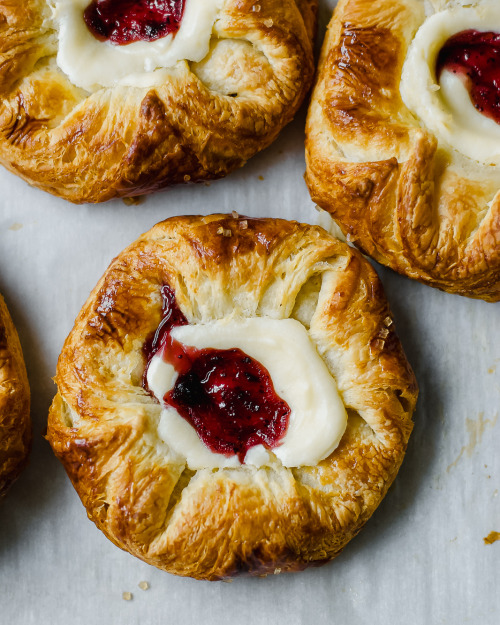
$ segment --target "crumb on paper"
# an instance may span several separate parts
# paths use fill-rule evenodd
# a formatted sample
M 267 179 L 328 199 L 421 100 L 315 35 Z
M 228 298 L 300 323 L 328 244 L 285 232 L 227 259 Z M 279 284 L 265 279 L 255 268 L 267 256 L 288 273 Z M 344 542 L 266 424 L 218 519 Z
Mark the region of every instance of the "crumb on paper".
M 140 581 L 138 585 L 141 590 L 145 591 L 149 589 L 150 587 L 150 586 L 149 582 L 145 581 Z
M 211 186 L 211 183 L 207 181 L 204 183 L 204 186 L 208 187 Z
M 133 598 L 133 596 L 131 592 L 125 591 L 127 592 L 123 592 L 122 595 L 123 600 L 127 601 L 131 601 Z
M 136 196 L 132 197 L 123 197 L 122 200 L 126 206 L 136 206 L 142 204 L 145 200 L 145 196 Z
M 264 180 L 264 176 L 260 175 L 259 174 L 258 179 L 262 181 Z
M 496 365 L 491 366 L 493 367 L 488 368 L 488 374 L 492 374 L 495 373 L 496 369 Z
M 488 534 L 488 536 L 483 539 L 485 544 L 487 545 L 491 545 L 495 542 L 500 540 L 500 532 L 493 531 Z
M 13 231 L 17 231 L 23 228 L 23 224 L 16 222 L 9 227 L 9 230 Z

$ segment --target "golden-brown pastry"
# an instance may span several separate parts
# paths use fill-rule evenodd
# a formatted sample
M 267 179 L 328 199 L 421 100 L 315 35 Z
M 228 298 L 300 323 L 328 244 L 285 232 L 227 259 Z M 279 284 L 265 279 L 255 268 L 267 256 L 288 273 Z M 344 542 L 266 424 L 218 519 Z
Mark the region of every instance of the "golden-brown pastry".
M 296 570 L 334 558 L 370 517 L 395 477 L 407 447 L 418 385 L 403 353 L 381 285 L 373 269 L 359 253 L 317 227 L 274 219 L 253 219 L 217 215 L 206 217 L 174 217 L 158 224 L 129 247 L 113 261 L 83 307 L 59 357 L 56 379 L 58 390 L 49 414 L 48 437 L 94 523 L 118 546 L 160 568 L 176 574 L 211 580 L 247 573 L 255 575 Z M 191 385 L 195 363 L 166 387 L 160 382 L 184 359 L 221 356 L 223 362 L 211 391 L 215 397 L 223 386 L 223 406 L 241 400 L 241 386 L 233 396 L 229 391 L 238 374 L 225 375 L 229 355 L 250 363 L 257 349 L 277 392 L 291 407 L 286 434 L 273 443 L 241 443 L 251 411 L 258 410 L 250 398 L 224 429 L 217 443 L 237 432 L 231 448 L 214 453 L 213 439 L 200 443 L 206 433 L 187 424 L 188 418 L 170 414 L 177 391 L 189 403 L 198 402 L 202 371 Z M 290 443 L 292 432 L 299 432 L 298 445 Z M 199 400 L 207 414 L 213 409 Z M 251 384 L 253 374 L 243 372 Z
M 412 278 L 453 293 L 494 301 L 500 300 L 500 117 L 479 113 L 483 104 L 473 104 L 467 90 L 475 87 L 474 78 L 467 79 L 465 65 L 447 72 L 445 61 L 450 42 L 470 30 L 500 32 L 500 6 L 497 1 L 422 0 L 339 0 L 324 43 L 307 122 L 307 181 L 313 201 L 330 213 L 351 242 L 378 261 Z M 498 59 L 498 42 L 487 53 Z
M 4 301 L 0 295 L 0 497 L 1 499 L 26 464 L 31 442 L 30 403 L 30 394 L 24 361 L 17 333 Z
M 244 164 L 252 155 L 269 145 L 295 114 L 310 85 L 313 73 L 312 37 L 314 32 L 317 0 L 189 0 L 161 3 L 144 0 L 137 4 L 154 12 L 165 5 L 167 13 L 162 19 L 167 26 L 173 21 L 169 6 L 179 13 L 173 27 L 178 28 L 157 39 L 158 30 L 149 24 L 130 40 L 130 29 L 106 31 L 106 42 L 96 38 L 103 26 L 92 17 L 84 21 L 85 9 L 100 9 L 93 0 L 0 0 L 0 163 L 35 186 L 74 202 L 101 202 L 117 197 L 141 195 L 170 184 L 219 178 Z M 101 0 L 100 5 L 110 5 L 111 16 L 121 8 L 117 0 Z

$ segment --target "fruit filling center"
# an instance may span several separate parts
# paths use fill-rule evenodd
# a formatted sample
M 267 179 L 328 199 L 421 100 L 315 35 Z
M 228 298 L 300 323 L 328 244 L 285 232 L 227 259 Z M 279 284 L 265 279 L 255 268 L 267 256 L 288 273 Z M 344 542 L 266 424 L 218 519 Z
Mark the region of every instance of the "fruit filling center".
M 237 455 L 242 464 L 248 449 L 260 443 L 270 450 L 278 445 L 286 432 L 291 411 L 287 403 L 276 394 L 269 372 L 263 365 L 237 348 L 230 349 L 198 348 L 187 346 L 173 338 L 171 334 L 174 327 L 189 324 L 178 307 L 172 289 L 165 285 L 162 289 L 163 304 L 162 320 L 154 336 L 144 347 L 147 363 L 143 384 L 147 388 L 146 376 L 149 364 L 156 353 L 160 352 L 164 360 L 175 368 L 177 375 L 175 385 L 162 397 L 165 405 L 174 408 L 196 431 L 203 442 L 211 451 L 229 456 Z
M 466 30 L 449 38 L 439 53 L 436 66 L 436 74 L 438 81 L 443 69 L 460 76 L 468 90 L 473 104 L 478 111 L 500 124 L 500 34 L 493 32 L 482 32 L 474 30 Z
M 85 10 L 83 15 L 86 25 L 95 38 L 101 41 L 108 41 L 116 45 L 124 45 L 139 41 L 153 41 L 171 34 L 175 35 L 179 29 L 184 10 L 185 0 L 92 0 Z

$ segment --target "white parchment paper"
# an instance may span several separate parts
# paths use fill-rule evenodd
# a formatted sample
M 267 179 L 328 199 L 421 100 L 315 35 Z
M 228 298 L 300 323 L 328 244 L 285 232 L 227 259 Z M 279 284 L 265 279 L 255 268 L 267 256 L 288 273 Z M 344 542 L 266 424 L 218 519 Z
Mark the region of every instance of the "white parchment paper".
M 482 539 L 494 530 L 500 532 L 500 420 L 500 306 L 445 294 L 377 267 L 393 309 L 399 334 L 420 384 L 420 397 L 407 456 L 396 482 L 369 523 L 331 565 L 295 574 L 217 584 L 178 578 L 152 568 L 112 545 L 86 517 L 85 511 L 44 437 L 48 408 L 55 391 L 53 380 L 57 356 L 81 306 L 113 257 L 151 226 L 170 215 L 237 211 L 246 215 L 284 217 L 316 224 L 319 220 L 304 183 L 303 132 L 305 113 L 303 109 L 272 147 L 250 161 L 246 167 L 217 183 L 174 188 L 147 198 L 140 206 L 126 206 L 121 200 L 100 206 L 75 206 L 34 189 L 4 170 L 0 170 L 0 286 L 19 331 L 31 383 L 34 444 L 29 466 L 0 506 L 0 624 L 105 625 L 202 624 L 207 625 L 398 624 L 497 625 L 500 621 L 499 575 L 500 541 L 487 546 Z M 322 2 L 320 37 L 333 2 Z M 137 587 L 142 580 L 150 584 L 148 591 Z M 122 592 L 133 593 L 130 602 L 122 599 Z

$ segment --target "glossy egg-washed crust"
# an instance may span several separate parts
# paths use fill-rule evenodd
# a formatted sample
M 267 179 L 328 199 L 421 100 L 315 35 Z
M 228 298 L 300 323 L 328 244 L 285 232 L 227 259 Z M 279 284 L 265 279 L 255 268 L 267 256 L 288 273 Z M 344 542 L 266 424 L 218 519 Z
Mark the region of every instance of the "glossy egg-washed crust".
M 411 428 L 418 387 L 399 343 L 381 284 L 368 262 L 359 253 L 317 227 L 273 219 L 244 219 L 218 215 L 207 217 L 178 217 L 161 222 L 125 250 L 111 264 L 82 309 L 59 357 L 56 380 L 59 389 L 49 414 L 48 439 L 66 469 L 92 520 L 115 544 L 147 562 L 172 573 L 212 580 L 248 573 L 255 575 L 296 570 L 332 559 L 367 521 L 393 481 L 404 455 Z M 349 415 L 347 429 L 336 451 L 316 466 L 288 469 L 283 467 L 194 470 L 169 462 L 167 444 L 160 439 L 156 428 L 162 407 L 141 385 L 145 364 L 143 346 L 161 322 L 161 286 L 171 285 L 181 310 L 191 323 L 208 322 L 237 312 L 246 317 L 296 318 L 304 324 L 336 381 Z
M 174 183 L 216 179 L 243 165 L 251 156 L 271 143 L 296 112 L 311 84 L 313 73 L 312 41 L 318 0 L 227 0 L 214 26 L 211 50 L 201 63 L 180 62 L 171 70 L 167 83 L 147 88 L 120 87 L 104 88 L 91 94 L 74 86 L 56 65 L 57 37 L 47 0 L 0 0 L 0 163 L 35 186 L 74 202 L 102 202 L 116 197 L 137 196 Z
M 401 273 L 446 291 L 492 301 L 500 300 L 500 168 L 480 165 L 439 144 L 435 136 L 418 122 L 402 102 L 399 87 L 401 72 L 408 48 L 416 32 L 425 19 L 423 2 L 416 0 L 340 0 L 328 29 L 322 52 L 307 123 L 307 181 L 313 200 L 332 215 L 350 241 L 378 261 Z M 441 7 L 457 3 L 440 2 Z
M 31 444 L 30 394 L 25 365 L 18 336 L 2 296 L 0 294 L 0 499 L 4 496 L 7 490 L 19 474 L 26 464 Z

